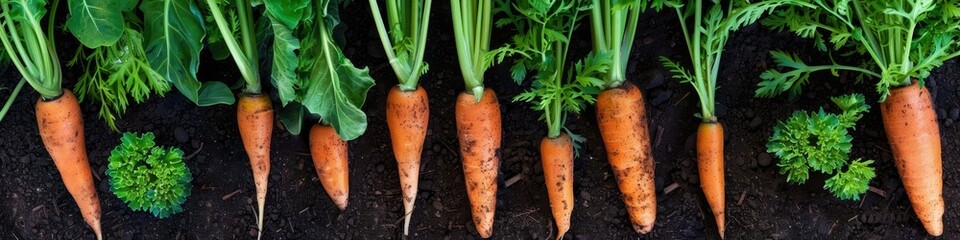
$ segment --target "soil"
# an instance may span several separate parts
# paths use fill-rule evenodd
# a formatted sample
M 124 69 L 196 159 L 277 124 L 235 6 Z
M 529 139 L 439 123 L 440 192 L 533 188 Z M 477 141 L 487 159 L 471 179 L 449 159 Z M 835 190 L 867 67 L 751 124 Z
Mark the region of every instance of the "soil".
M 798 100 L 753 98 L 760 72 L 774 65 L 767 52 L 780 49 L 802 53 L 806 60 L 822 63 L 830 60 L 814 49 L 812 42 L 752 24 L 733 35 L 726 47 L 717 94 L 717 112 L 726 129 L 727 235 L 730 239 L 919 239 L 928 237 L 912 210 L 894 166 L 881 122 L 876 93 L 871 82 L 857 83 L 852 76 L 815 75 L 813 83 Z M 564 239 L 717 239 L 716 228 L 699 186 L 693 150 L 699 104 L 691 86 L 673 81 L 656 57 L 687 58 L 674 12 L 648 12 L 641 16 L 641 25 L 628 71 L 631 80 L 644 90 L 656 163 L 658 218 L 653 232 L 642 236 L 632 231 L 598 134 L 593 110 L 589 108 L 579 116 L 570 116 L 568 127 L 588 139 L 575 163 L 575 207 L 571 229 Z M 193 157 L 186 160 L 194 177 L 192 194 L 183 206 L 186 211 L 160 220 L 145 212 L 132 212 L 110 190 L 103 178 L 110 150 L 119 143 L 120 134 L 109 130 L 96 116 L 96 105 L 83 103 L 87 146 L 101 201 L 104 231 L 108 239 L 252 239 L 256 237 L 254 190 L 249 164 L 238 135 L 234 106 L 197 107 L 176 92 L 131 106 L 119 125 L 121 131 L 156 132 L 158 144 L 179 147 Z M 343 11 L 347 29 L 345 52 L 357 66 L 369 66 L 376 82 L 363 109 L 370 116 L 367 133 L 350 143 L 351 204 L 344 213 L 336 208 L 319 184 L 304 135 L 289 135 L 278 123 L 273 135 L 271 172 L 263 239 L 401 239 L 402 208 L 397 174 L 384 117 L 386 92 L 397 81 L 385 60 L 365 1 L 355 1 Z M 426 60 L 432 65 L 421 83 L 430 95 L 431 119 L 423 156 L 421 181 L 409 239 L 478 239 L 472 223 L 463 179 L 453 114 L 456 94 L 463 88 L 456 57 L 448 3 L 439 0 L 433 10 Z M 27 89 L 15 102 L 0 131 L 0 239 L 90 239 L 94 238 L 62 183 L 37 133 L 33 107 L 38 94 Z M 813 173 L 807 184 L 788 184 L 764 146 L 776 122 L 787 118 L 794 110 L 833 109 L 828 97 L 853 92 L 864 92 L 872 107 L 852 133 L 855 138 L 853 158 L 876 159 L 877 177 L 869 184 L 880 191 L 866 193 L 860 201 L 840 201 L 821 188 L 827 176 Z M 489 71 L 485 83 L 497 92 L 505 124 L 494 239 L 542 239 L 555 237 L 536 144 L 547 131 L 529 105 L 510 102 L 523 89 L 511 81 L 505 64 Z M 960 155 L 959 129 L 954 126 L 960 114 L 960 91 L 958 62 L 950 61 L 931 74 L 929 83 L 941 123 L 947 225 L 943 238 L 957 238 L 960 172 L 955 156 Z M 240 78 L 231 61 L 216 62 L 205 55 L 200 74 L 201 79 L 232 82 Z M 586 26 L 573 39 L 574 52 L 581 55 L 591 48 Z M 0 87 L 12 88 L 19 76 L 9 71 L 0 78 Z M 65 86 L 74 86 L 77 68 L 65 72 Z M 496 30 L 495 43 L 509 39 L 509 31 Z M 520 178 L 514 185 L 506 186 L 505 179 Z

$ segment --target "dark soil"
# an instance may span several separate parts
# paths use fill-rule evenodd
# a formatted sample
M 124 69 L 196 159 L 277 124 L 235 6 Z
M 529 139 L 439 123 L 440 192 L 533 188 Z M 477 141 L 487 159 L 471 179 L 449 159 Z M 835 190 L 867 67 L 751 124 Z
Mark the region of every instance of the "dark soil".
M 876 92 L 869 81 L 857 85 L 851 76 L 817 75 L 803 96 L 794 102 L 783 97 L 767 100 L 752 97 L 760 72 L 774 65 L 767 52 L 776 49 L 802 52 L 806 59 L 822 63 L 829 61 L 808 41 L 753 25 L 734 34 L 727 45 L 717 93 L 717 112 L 726 129 L 727 237 L 734 239 L 916 239 L 928 237 L 912 210 L 894 166 L 881 123 Z M 644 13 L 628 71 L 632 81 L 644 89 L 656 162 L 658 221 L 652 233 L 640 236 L 632 231 L 601 143 L 592 108 L 570 119 L 569 128 L 589 139 L 575 163 L 575 208 L 568 238 L 589 239 L 717 239 L 716 227 L 701 192 L 693 152 L 694 134 L 699 120 L 692 115 L 699 110 L 697 98 L 689 85 L 675 82 L 657 60 L 658 55 L 687 59 L 674 13 Z M 196 107 L 176 92 L 131 107 L 119 125 L 122 131 L 155 132 L 159 144 L 179 147 L 196 155 L 186 161 L 194 176 L 194 189 L 184 206 L 185 211 L 162 220 L 144 212 L 132 212 L 110 190 L 103 178 L 110 150 L 119 142 L 120 134 L 111 131 L 97 118 L 94 104 L 84 103 L 87 146 L 100 193 L 104 231 L 108 239 L 251 239 L 256 237 L 254 190 L 249 164 L 238 135 L 234 106 Z M 364 108 L 369 117 L 368 133 L 350 143 L 351 196 L 349 208 L 343 213 L 335 207 L 318 182 L 305 137 L 290 135 L 277 123 L 272 144 L 272 170 L 264 224 L 264 239 L 401 239 L 402 206 L 397 174 L 384 117 L 386 92 L 396 81 L 385 61 L 365 1 L 357 1 L 345 10 L 344 21 L 348 24 L 346 54 L 359 66 L 368 66 L 377 82 Z M 431 119 L 423 156 L 420 190 L 412 222 L 410 239 L 469 239 L 478 237 L 472 223 L 462 175 L 453 115 L 455 96 L 463 88 L 455 53 L 448 3 L 439 0 L 434 8 L 427 59 L 432 69 L 422 82 L 430 95 Z M 39 95 L 28 89 L 16 101 L 0 130 L 0 239 L 93 239 L 43 146 L 36 129 L 33 106 Z M 876 159 L 877 177 L 870 185 L 886 194 L 866 193 L 861 201 L 840 201 L 821 188 L 826 176 L 814 174 L 806 185 L 789 185 L 764 147 L 774 125 L 796 110 L 814 110 L 821 106 L 832 107 L 829 97 L 852 92 L 864 92 L 873 108 L 851 134 L 855 136 L 853 158 Z M 540 239 L 555 237 L 536 144 L 545 134 L 544 125 L 527 105 L 509 101 L 523 90 L 511 81 L 504 65 L 487 73 L 487 85 L 498 93 L 505 125 L 494 237 L 501 239 Z M 950 61 L 932 74 L 929 83 L 941 121 L 947 226 L 944 238 L 956 238 L 960 223 L 957 210 L 960 182 L 956 158 L 960 153 L 959 129 L 954 126 L 960 112 L 960 84 L 952 80 L 960 77 L 957 61 Z M 207 57 L 202 64 L 201 79 L 233 82 L 239 78 L 231 61 L 215 62 Z M 572 44 L 578 55 L 591 49 L 586 26 Z M 7 72 L 0 81 L 0 87 L 14 87 L 16 74 Z M 67 71 L 65 86 L 73 86 L 77 70 Z M 497 30 L 494 37 L 501 42 L 509 37 L 509 31 Z M 509 187 L 503 181 L 516 177 L 521 179 Z M 667 193 L 663 190 L 676 183 L 680 187 Z

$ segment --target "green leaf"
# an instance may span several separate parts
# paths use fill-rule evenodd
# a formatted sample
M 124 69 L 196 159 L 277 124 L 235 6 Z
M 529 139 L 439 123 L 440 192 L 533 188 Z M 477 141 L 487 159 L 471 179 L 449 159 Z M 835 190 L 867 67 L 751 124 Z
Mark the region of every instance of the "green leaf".
M 183 160 L 183 152 L 176 148 L 165 148 L 155 145 L 153 133 L 147 133 L 141 136 L 127 132 L 121 138 L 121 144 L 113 149 L 108 160 L 108 168 L 106 172 L 110 186 L 110 190 L 133 210 L 150 212 L 159 218 L 164 218 L 183 210 L 181 206 L 189 195 L 192 188 L 192 175 Z
M 140 7 L 145 17 L 145 34 L 147 41 L 147 53 L 151 66 L 167 80 L 173 83 L 182 94 L 195 103 L 200 104 L 200 94 L 201 83 L 196 79 L 199 63 L 199 57 L 202 46 L 202 40 L 206 32 L 198 8 L 194 1 L 188 0 L 144 0 Z
M 66 24 L 67 29 L 85 46 L 89 48 L 112 45 L 118 41 L 123 31 L 124 24 L 121 9 L 116 6 L 120 5 L 121 0 L 68 0 L 69 15 Z
M 824 187 L 841 200 L 859 200 L 861 195 L 865 193 L 869 188 L 869 183 L 875 176 L 875 169 L 869 164 L 873 164 L 873 160 L 862 161 L 859 159 L 850 164 L 845 172 L 838 171 L 836 175 L 826 180 Z
M 285 24 L 281 23 L 280 17 L 274 16 L 273 14 L 267 13 L 268 18 L 270 19 L 274 37 L 273 46 L 273 56 L 271 76 L 272 83 L 277 90 L 283 107 L 297 98 L 296 90 L 300 84 L 296 74 L 296 71 L 299 64 L 299 59 L 295 52 L 300 49 L 300 41 L 293 35 L 292 28 Z M 267 6 L 271 5 L 269 0 Z
M 283 124 L 289 133 L 295 135 L 299 135 L 301 132 L 303 124 L 304 113 L 304 109 L 302 105 L 297 102 L 290 102 L 292 103 L 285 106 L 281 109 L 279 114 L 280 120 Z
M 217 81 L 210 81 L 203 84 L 199 90 L 197 106 L 209 106 L 216 105 L 220 104 L 231 105 L 235 103 L 235 99 L 234 95 L 230 89 L 225 83 Z
M 301 90 L 298 94 L 301 103 L 309 112 L 319 115 L 324 123 L 331 125 L 343 140 L 348 141 L 356 138 L 365 132 L 367 125 L 366 115 L 361 109 L 365 101 L 368 90 L 374 85 L 374 81 L 370 76 L 367 68 L 360 69 L 354 66 L 343 54 L 341 50 L 334 42 L 331 35 L 331 31 L 326 24 L 329 21 L 316 21 L 306 28 L 308 32 L 301 43 L 301 54 L 298 68 L 299 76 L 302 82 Z
M 264 1 L 267 11 L 275 22 L 281 24 L 289 29 L 296 29 L 303 16 L 304 10 L 310 3 L 310 0 L 266 0 Z

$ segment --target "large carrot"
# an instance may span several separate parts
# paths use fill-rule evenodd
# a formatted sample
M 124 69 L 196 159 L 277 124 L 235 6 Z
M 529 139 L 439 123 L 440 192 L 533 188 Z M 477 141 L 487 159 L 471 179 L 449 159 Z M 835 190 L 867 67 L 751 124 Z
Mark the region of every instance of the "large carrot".
M 268 184 L 268 178 L 270 170 L 270 147 L 273 125 L 273 111 L 270 99 L 266 94 L 241 94 L 238 102 L 237 113 L 237 119 L 241 138 L 248 157 L 249 157 L 255 184 L 257 196 L 258 212 L 258 229 L 262 229 L 264 209 Z
M 721 240 L 724 236 L 725 224 L 725 194 L 724 161 L 723 151 L 724 145 L 723 132 L 723 128 L 721 124 L 717 122 L 704 122 L 700 124 L 697 134 L 697 153 L 699 173 L 701 186 L 707 201 L 715 217 L 719 233 Z
M 551 208 L 558 230 L 557 239 L 561 239 L 569 229 L 570 225 L 570 218 L 574 207 L 573 186 L 573 161 L 574 155 L 573 146 L 570 138 L 566 133 L 561 133 L 560 137 L 554 138 L 544 137 L 540 146 L 543 171 Z
M 39 99 L 36 104 L 36 116 L 39 132 L 45 147 L 58 170 L 66 187 L 76 202 L 84 219 L 93 230 L 98 240 L 102 238 L 100 219 L 101 210 L 97 191 L 94 184 L 85 146 L 84 130 L 80 108 L 77 99 L 70 90 L 63 90 L 62 96 L 49 100 Z
M 942 217 L 944 213 L 944 202 L 942 194 L 942 171 L 940 133 L 936 115 L 933 109 L 929 92 L 915 82 L 911 85 L 890 89 L 890 93 L 885 102 L 881 102 L 881 110 L 884 126 L 897 168 L 907 194 L 915 212 L 929 234 L 939 237 L 943 231 Z
M 633 84 L 626 82 L 619 87 L 608 89 L 601 92 L 597 99 L 597 120 L 607 153 L 608 160 L 616 175 L 619 187 L 634 229 L 638 233 L 648 233 L 652 230 L 656 217 L 656 190 L 654 180 L 654 161 L 651 151 L 650 140 L 643 96 L 640 90 Z
M 463 159 L 464 178 L 468 193 L 468 197 L 472 207 L 472 216 L 477 230 L 481 237 L 488 238 L 492 235 L 494 218 L 496 207 L 497 179 L 499 172 L 500 159 L 497 153 L 500 149 L 502 132 L 499 105 L 495 93 L 490 89 L 485 89 L 479 102 L 474 95 L 464 92 L 458 95 L 456 109 L 456 123 L 461 155 Z
M 426 135 L 429 113 L 427 93 L 423 88 L 418 86 L 415 91 L 402 91 L 399 86 L 394 86 L 387 95 L 387 113 L 386 118 L 391 137 L 394 154 L 397 162 L 404 205 L 404 235 L 408 235 L 409 224 L 417 194 L 422 148 Z
M 346 209 L 348 203 L 349 189 L 349 176 L 348 163 L 347 144 L 339 136 L 331 126 L 319 124 L 314 124 L 310 132 L 310 136 L 311 154 L 318 176 L 323 187 L 331 199 L 341 211 Z

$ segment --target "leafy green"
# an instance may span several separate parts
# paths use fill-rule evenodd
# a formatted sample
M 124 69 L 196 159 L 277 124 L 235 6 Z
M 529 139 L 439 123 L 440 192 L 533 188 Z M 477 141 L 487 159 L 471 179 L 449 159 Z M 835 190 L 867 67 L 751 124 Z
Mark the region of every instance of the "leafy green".
M 140 104 L 152 94 L 162 95 L 170 90 L 170 85 L 158 72 L 151 68 L 142 44 L 143 38 L 138 31 L 129 27 L 125 27 L 121 38 L 115 44 L 97 47 L 88 52 L 80 46 L 73 59 L 68 62 L 70 66 L 80 64 L 85 70 L 78 80 L 75 90 L 80 101 L 92 100 L 100 104 L 99 116 L 106 121 L 109 127 L 116 131 L 117 127 L 115 123 L 118 115 L 123 115 L 131 100 Z
M 398 79 L 400 89 L 406 91 L 416 90 L 419 79 L 428 70 L 428 66 L 423 60 L 425 50 L 432 0 L 396 1 L 387 1 L 387 8 L 388 24 L 384 25 L 377 0 L 369 0 L 371 10 L 380 39 L 389 62 Z M 389 26 L 389 38 L 387 30 Z
M 837 173 L 825 183 L 825 188 L 842 200 L 856 199 L 867 190 L 869 181 L 874 177 L 874 169 L 868 165 L 873 161 L 862 162 L 857 160 L 848 165 L 849 155 L 852 148 L 852 137 L 848 132 L 869 108 L 865 103 L 864 95 L 854 94 L 831 98 L 838 105 L 843 112 L 839 115 L 825 112 L 822 107 L 818 112 L 795 111 L 792 116 L 784 122 L 780 122 L 775 126 L 774 131 L 767 145 L 767 152 L 773 153 L 781 160 L 777 165 L 781 168 L 779 173 L 787 175 L 787 182 L 794 183 L 805 183 L 809 178 L 809 169 L 828 174 Z M 846 171 L 840 171 L 844 164 L 848 166 Z
M 240 72 L 245 84 L 244 93 L 251 94 L 260 94 L 262 89 L 259 72 L 258 57 L 258 53 L 254 28 L 254 22 L 252 5 L 252 1 L 235 1 L 233 5 L 222 0 L 206 0 L 208 9 L 216 24 L 219 34 L 217 43 L 222 41 L 226 46 Z M 208 30 L 200 26 L 197 33 L 204 33 Z M 230 16 L 229 20 L 225 17 Z
M 67 29 L 86 47 L 91 48 L 114 45 L 120 38 L 124 31 L 124 22 L 121 9 L 116 7 L 122 2 L 136 4 L 137 0 L 68 0 L 69 15 L 66 24 Z
M 727 10 L 723 11 L 723 6 L 715 0 L 708 10 L 703 1 L 693 1 L 686 4 L 679 0 L 653 0 L 652 6 L 659 11 L 665 7 L 674 8 L 678 16 L 692 63 L 692 73 L 684 68 L 679 64 L 665 57 L 660 57 L 661 62 L 673 73 L 673 78 L 685 83 L 691 83 L 700 98 L 701 112 L 700 117 L 706 122 L 716 122 L 717 120 L 714 114 L 715 100 L 715 92 L 717 88 L 717 76 L 719 71 L 723 49 L 731 33 L 746 25 L 753 23 L 764 14 L 772 11 L 781 6 L 796 5 L 810 5 L 802 0 L 764 0 L 751 3 L 744 1 L 736 1 L 727 4 Z M 689 19 L 693 17 L 692 26 L 688 26 Z
M 209 87 L 202 87 L 207 84 L 222 85 L 222 83 L 210 82 L 203 84 L 196 78 L 199 64 L 199 57 L 202 46 L 202 40 L 205 34 L 205 28 L 197 6 L 192 0 L 143 0 L 140 8 L 145 17 L 145 27 L 144 31 L 147 44 L 146 50 L 148 59 L 153 69 L 159 73 L 168 81 L 172 82 L 182 94 L 195 103 L 201 106 L 223 103 L 230 104 L 234 102 L 233 95 L 228 88 L 215 86 Z
M 51 39 L 53 24 L 49 25 L 48 31 L 45 33 L 40 23 L 46 12 L 47 0 L 7 0 L 0 2 L 0 40 L 9 59 L 21 74 L 22 78 L 45 99 L 52 99 L 62 95 L 61 79 L 62 75 L 56 50 Z
M 567 55 L 571 36 L 577 26 L 577 22 L 583 17 L 582 13 L 590 10 L 592 6 L 588 0 L 532 0 L 513 3 L 513 12 L 506 1 L 498 2 L 501 6 L 494 11 L 507 16 L 497 21 L 498 26 L 512 24 L 519 33 L 513 37 L 513 41 L 501 50 L 501 54 L 515 54 L 523 56 L 515 61 L 512 71 L 514 80 L 519 84 L 525 79 L 528 71 L 535 72 L 534 80 L 531 84 L 531 88 L 515 97 L 514 101 L 528 102 L 533 105 L 532 109 L 543 112 L 540 118 L 548 124 L 548 138 L 557 138 L 561 133 L 568 113 L 579 113 L 588 102 L 592 104 L 595 100 L 594 95 L 599 93 L 599 88 L 604 82 L 597 77 L 607 72 L 612 61 L 608 53 L 591 53 L 585 58 L 580 60 L 570 69 L 566 68 Z
M 878 78 L 876 89 L 881 95 L 880 101 L 884 101 L 891 87 L 910 85 L 914 78 L 922 84 L 932 69 L 940 66 L 945 61 L 960 55 L 960 8 L 956 2 L 940 0 L 853 1 L 847 0 L 803 0 L 807 5 L 787 8 L 778 11 L 762 22 L 766 26 L 781 30 L 787 29 L 805 38 L 813 38 L 816 46 L 822 51 L 826 51 L 828 41 L 834 50 L 847 49 L 845 54 L 867 55 L 870 59 L 853 65 L 844 65 L 836 63 L 814 66 L 807 65 L 794 56 L 781 53 L 773 56 L 781 68 L 790 69 L 786 74 L 772 68 L 760 76 L 762 80 L 756 93 L 757 97 L 771 97 L 789 90 L 794 97 L 808 81 L 810 73 L 829 69 L 836 75 L 838 70 L 851 71 Z
M 593 38 L 593 52 L 610 52 L 611 62 L 611 69 L 607 72 L 603 78 L 604 82 L 603 87 L 607 88 L 619 86 L 626 78 L 627 65 L 634 40 L 640 13 L 646 9 L 648 1 L 632 0 L 594 0 L 591 15 L 591 19 Z
M 367 118 L 361 108 L 365 101 L 367 92 L 374 84 L 368 70 L 355 67 L 344 55 L 335 40 L 335 28 L 340 24 L 339 15 L 339 1 L 311 1 L 302 11 L 302 15 L 288 14 L 294 11 L 279 11 L 271 10 L 271 4 L 280 4 L 267 0 L 267 16 L 271 18 L 274 35 L 273 83 L 280 94 L 281 101 L 285 106 L 281 114 L 281 120 L 291 133 L 298 133 L 302 126 L 304 110 L 313 115 L 319 116 L 323 124 L 331 125 L 343 140 L 353 140 L 365 132 L 367 125 Z
M 147 133 L 140 136 L 129 132 L 123 134 L 120 145 L 113 149 L 109 158 L 108 168 L 106 172 L 112 192 L 132 209 L 136 211 L 147 211 L 162 219 L 183 211 L 181 206 L 190 194 L 191 188 L 192 175 L 183 160 L 183 152 L 176 148 L 165 148 L 155 145 L 153 133 Z

